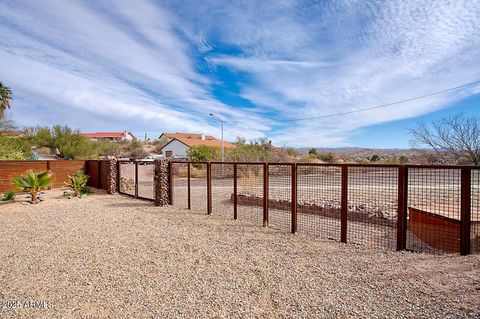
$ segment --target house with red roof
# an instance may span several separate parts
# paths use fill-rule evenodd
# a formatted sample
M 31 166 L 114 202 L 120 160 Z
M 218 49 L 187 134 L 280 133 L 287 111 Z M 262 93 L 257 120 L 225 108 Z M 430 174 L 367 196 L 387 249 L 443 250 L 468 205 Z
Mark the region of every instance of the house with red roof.
M 194 146 L 204 145 L 208 146 L 221 148 L 221 141 L 212 136 L 203 134 L 187 133 L 163 133 L 159 138 L 160 142 L 166 143 L 161 149 L 162 153 L 168 157 L 172 157 L 187 158 L 189 149 Z M 224 141 L 224 148 L 232 148 L 236 146 L 226 141 Z
M 80 133 L 83 135 L 89 138 L 93 141 L 102 141 L 123 142 L 128 142 L 137 138 L 130 132 L 125 131 L 121 132 L 106 132 L 84 133 Z

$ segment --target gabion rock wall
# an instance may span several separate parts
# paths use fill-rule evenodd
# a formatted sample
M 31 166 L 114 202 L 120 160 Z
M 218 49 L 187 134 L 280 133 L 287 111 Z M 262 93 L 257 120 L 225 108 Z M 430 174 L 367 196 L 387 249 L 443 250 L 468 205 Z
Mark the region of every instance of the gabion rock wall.
M 154 177 L 154 202 L 156 206 L 164 206 L 170 204 L 169 199 L 169 187 L 170 189 L 169 180 L 169 175 L 170 159 L 161 159 L 155 160 Z
M 114 159 L 112 159 L 107 161 L 106 174 L 106 190 L 108 194 L 115 194 L 117 191 L 117 161 Z

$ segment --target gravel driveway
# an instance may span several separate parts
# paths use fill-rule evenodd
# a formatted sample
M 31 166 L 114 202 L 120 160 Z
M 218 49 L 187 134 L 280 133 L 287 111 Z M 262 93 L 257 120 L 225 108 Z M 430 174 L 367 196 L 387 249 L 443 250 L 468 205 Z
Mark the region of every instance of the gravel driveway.
M 480 317 L 480 256 L 442 256 L 384 251 L 350 244 L 342 244 L 303 234 L 293 235 L 283 231 L 262 228 L 241 220 L 234 221 L 221 216 L 208 216 L 179 209 L 154 207 L 151 203 L 117 195 L 97 194 L 80 199 L 63 199 L 59 191 L 48 191 L 46 201 L 35 206 L 18 203 L 0 204 L 0 303 L 0 318 L 203 318 L 207 317 L 280 318 L 354 318 L 365 317 L 386 318 L 446 318 Z M 45 309 L 41 309 L 39 301 L 44 301 Z

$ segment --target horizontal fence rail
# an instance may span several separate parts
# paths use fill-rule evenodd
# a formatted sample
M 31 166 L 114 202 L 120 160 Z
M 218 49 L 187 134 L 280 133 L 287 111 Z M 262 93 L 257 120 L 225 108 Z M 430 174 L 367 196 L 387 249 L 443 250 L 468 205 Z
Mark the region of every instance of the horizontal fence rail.
M 174 179 L 173 202 L 176 206 L 214 215 L 222 215 L 236 219 L 250 220 L 264 226 L 286 230 L 293 233 L 301 232 L 339 241 L 393 250 L 406 250 L 439 254 L 450 253 L 479 253 L 480 217 L 480 167 L 457 166 L 366 164 L 276 163 L 252 162 L 197 162 L 173 161 L 171 165 Z

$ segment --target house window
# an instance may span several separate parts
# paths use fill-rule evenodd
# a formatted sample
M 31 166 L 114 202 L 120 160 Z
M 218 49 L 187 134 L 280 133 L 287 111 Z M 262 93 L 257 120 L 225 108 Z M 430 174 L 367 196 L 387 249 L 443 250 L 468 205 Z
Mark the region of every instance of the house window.
M 165 151 L 165 156 L 168 157 L 172 157 L 172 151 Z

